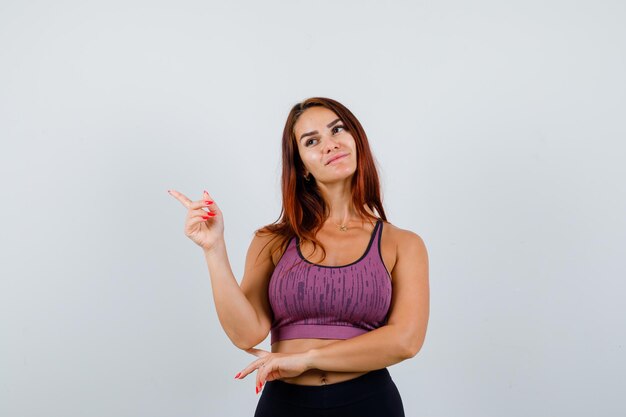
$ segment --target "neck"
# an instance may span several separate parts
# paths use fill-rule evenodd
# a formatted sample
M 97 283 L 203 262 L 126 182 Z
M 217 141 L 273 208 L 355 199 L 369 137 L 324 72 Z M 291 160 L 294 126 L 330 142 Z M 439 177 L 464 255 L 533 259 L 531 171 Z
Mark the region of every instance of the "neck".
M 352 200 L 352 192 L 349 181 L 345 181 L 332 184 L 328 184 L 320 182 L 318 185 L 319 190 L 327 204 L 329 214 L 324 224 L 336 229 L 337 227 L 350 225 L 354 228 L 357 224 L 362 227 L 365 222 L 362 214 L 355 209 Z M 363 206 L 365 210 L 372 215 L 375 215 L 367 206 Z
M 332 200 L 328 202 L 329 212 L 328 219 L 336 224 L 340 224 L 344 225 L 348 223 L 352 220 L 356 219 L 360 216 L 356 211 L 352 203 L 352 195 L 341 195 Z

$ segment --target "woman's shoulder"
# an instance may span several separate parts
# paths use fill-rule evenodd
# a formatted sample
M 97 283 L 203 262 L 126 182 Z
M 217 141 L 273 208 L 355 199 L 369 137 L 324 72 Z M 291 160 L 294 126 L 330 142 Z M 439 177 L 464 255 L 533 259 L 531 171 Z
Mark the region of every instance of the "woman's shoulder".
M 400 259 L 412 259 L 416 257 L 421 257 L 425 253 L 426 249 L 420 236 L 412 230 L 404 229 L 386 221 L 383 222 L 381 253 L 385 261 L 389 271 L 393 274 Z
M 408 245 L 423 244 L 423 241 L 420 235 L 413 231 L 408 229 L 404 229 L 386 221 L 382 220 L 383 226 L 383 234 L 388 239 L 392 241 L 397 245 Z
M 254 231 L 253 241 L 257 242 L 258 245 L 263 245 L 265 256 L 271 257 L 273 263 L 275 266 L 281 257 L 288 242 L 291 239 L 271 230 L 266 225 Z

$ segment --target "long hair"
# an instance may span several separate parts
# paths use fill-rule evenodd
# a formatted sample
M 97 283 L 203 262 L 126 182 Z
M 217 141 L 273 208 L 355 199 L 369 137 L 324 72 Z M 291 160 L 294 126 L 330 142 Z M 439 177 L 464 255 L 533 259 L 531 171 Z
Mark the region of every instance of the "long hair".
M 377 213 L 382 220 L 387 221 L 381 200 L 379 177 L 364 129 L 352 112 L 340 103 L 332 99 L 323 97 L 313 97 L 296 104 L 290 111 L 285 124 L 282 137 L 282 208 L 278 220 L 257 230 L 254 234 L 269 233 L 280 239 L 276 249 L 283 253 L 289 240 L 296 235 L 301 240 L 311 241 L 315 247 L 319 244 L 324 254 L 322 261 L 326 255 L 325 249 L 315 236 L 329 215 L 329 209 L 319 190 L 313 176 L 309 182 L 303 178 L 304 167 L 298 151 L 294 128 L 299 117 L 306 109 L 316 106 L 322 106 L 334 112 L 344 124 L 346 130 L 350 132 L 356 142 L 357 168 L 351 181 L 352 203 L 362 219 L 378 220 L 366 211 L 364 206 Z

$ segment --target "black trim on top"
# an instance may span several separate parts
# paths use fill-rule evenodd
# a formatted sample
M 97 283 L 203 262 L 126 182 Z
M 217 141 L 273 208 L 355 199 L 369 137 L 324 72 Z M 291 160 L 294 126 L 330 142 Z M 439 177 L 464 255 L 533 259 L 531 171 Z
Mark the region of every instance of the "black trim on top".
M 285 255 L 285 254 L 289 249 L 290 244 L 291 246 L 291 241 L 293 240 L 295 236 L 292 236 L 289 240 L 284 251 L 282 253 L 279 259 L 274 267 L 276 268 L 280 263 Z
M 381 247 L 382 233 L 383 225 L 381 220 L 381 225 L 379 234 L 378 245 L 378 252 L 381 262 L 381 263 L 387 274 L 391 282 L 392 278 L 391 275 L 388 270 L 384 262 L 382 255 Z
M 296 236 L 296 246 L 297 252 L 300 258 L 307 263 L 316 266 L 326 268 L 341 268 L 353 265 L 361 261 L 369 252 L 375 237 L 382 220 L 378 219 L 371 235 L 367 248 L 361 257 L 355 261 L 345 265 L 337 266 L 331 266 L 316 264 L 309 261 L 302 255 L 300 248 L 300 240 L 298 236 Z M 378 244 L 379 248 L 380 248 L 380 243 Z

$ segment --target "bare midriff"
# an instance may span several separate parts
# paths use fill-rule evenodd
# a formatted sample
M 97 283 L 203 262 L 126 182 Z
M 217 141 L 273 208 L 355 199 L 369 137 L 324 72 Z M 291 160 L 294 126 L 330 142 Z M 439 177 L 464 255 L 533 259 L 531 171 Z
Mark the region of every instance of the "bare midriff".
M 317 369 L 311 369 L 306 371 L 298 376 L 290 378 L 279 378 L 281 381 L 292 384 L 314 386 L 327 385 L 345 381 L 361 376 L 368 372 L 344 372 L 328 371 Z M 290 339 L 278 341 L 271 345 L 271 351 L 274 353 L 299 353 L 318 348 L 340 341 L 336 339 Z

